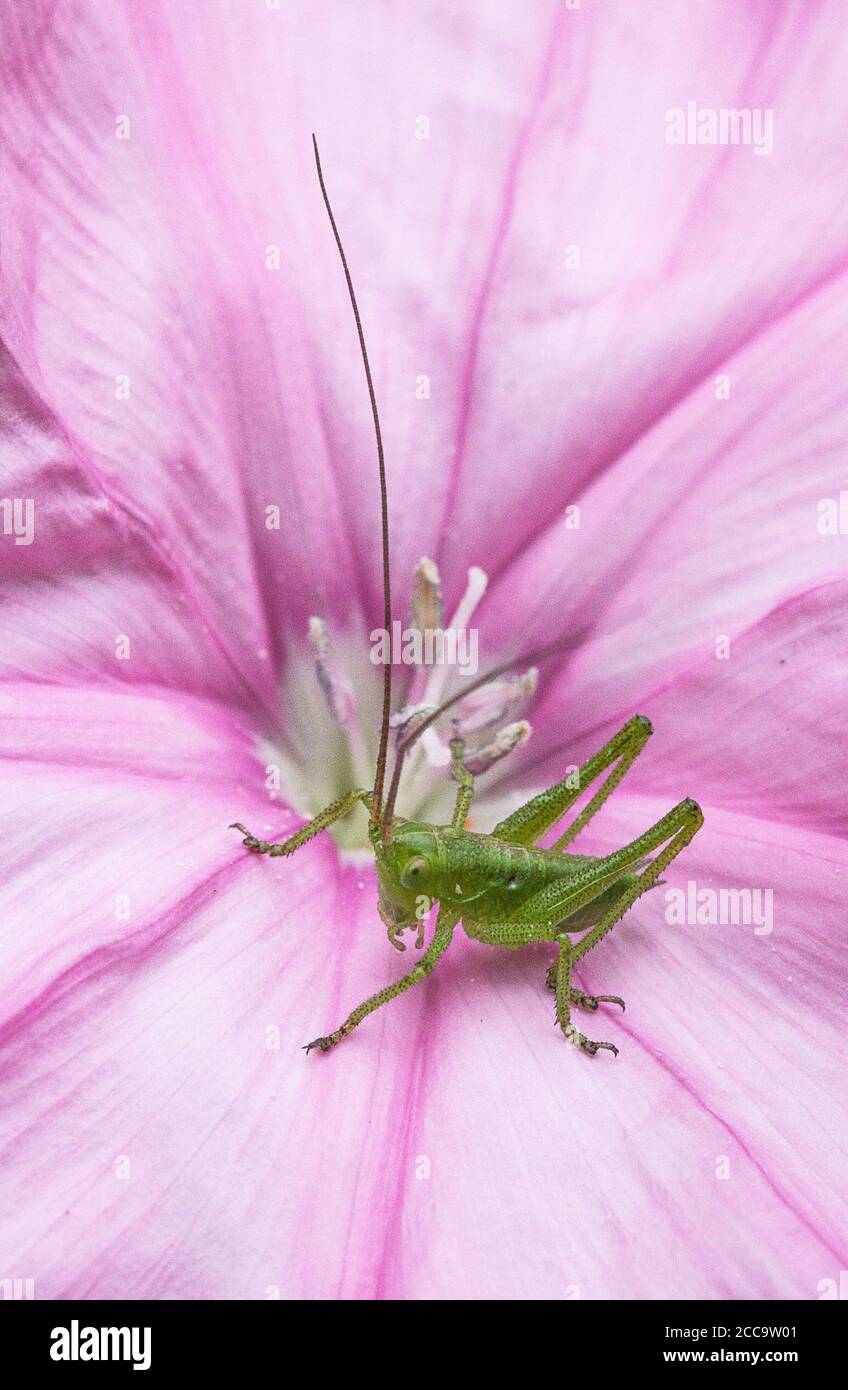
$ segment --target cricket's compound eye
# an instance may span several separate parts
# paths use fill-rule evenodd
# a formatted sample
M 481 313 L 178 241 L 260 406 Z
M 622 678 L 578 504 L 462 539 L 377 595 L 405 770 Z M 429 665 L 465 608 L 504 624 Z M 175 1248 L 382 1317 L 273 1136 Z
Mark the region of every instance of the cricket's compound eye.
M 426 871 L 428 867 L 428 862 L 423 856 L 416 856 L 410 860 L 401 873 L 401 882 L 404 888 L 409 889 L 413 889 L 419 882 L 422 876 Z

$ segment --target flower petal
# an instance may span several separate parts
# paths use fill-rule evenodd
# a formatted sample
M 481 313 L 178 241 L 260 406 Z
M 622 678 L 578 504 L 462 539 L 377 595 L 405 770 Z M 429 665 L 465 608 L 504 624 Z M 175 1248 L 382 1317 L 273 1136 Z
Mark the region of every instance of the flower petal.
M 684 871 L 710 883 L 764 882 L 778 861 L 774 937 L 734 928 L 658 927 L 657 893 L 588 960 L 581 984 L 626 995 L 629 1013 L 590 1021 L 623 1045 L 620 1058 L 589 1060 L 567 1047 L 554 1027 L 543 979 L 547 952 L 493 953 L 461 938 L 429 981 L 373 1017 L 331 1057 L 299 1057 L 299 1047 L 413 962 L 389 951 L 374 909 L 373 874 L 339 869 L 330 843 L 318 841 L 290 860 L 256 859 L 226 837 L 225 818 L 239 809 L 261 835 L 279 828 L 286 813 L 264 812 L 250 787 L 242 737 L 210 709 L 176 711 L 108 694 L 90 722 L 45 691 L 42 728 L 67 724 L 45 749 L 52 761 L 17 763 L 17 809 L 2 831 L 19 873 L 5 888 L 2 996 L 6 1102 L 3 1151 L 2 1245 L 11 1274 L 35 1278 L 39 1297 L 670 1297 L 815 1296 L 817 1282 L 840 1267 L 844 1214 L 838 1192 L 841 1027 L 834 992 L 846 851 L 841 841 L 708 810 L 707 827 L 688 852 Z M 67 765 L 73 744 L 84 750 L 110 723 L 123 728 L 131 776 L 116 772 L 119 736 L 94 772 Z M 622 796 L 604 826 L 621 840 L 659 814 L 659 804 Z M 195 792 L 198 762 L 210 765 L 207 789 Z M 130 920 L 116 917 L 117 894 L 130 897 Z
M 820 501 L 838 502 L 843 479 L 844 438 L 848 427 L 848 341 L 842 325 L 846 279 L 841 279 L 762 336 L 726 365 L 732 384 L 730 399 L 717 399 L 710 378 L 600 479 L 581 501 L 580 528 L 571 531 L 560 521 L 495 587 L 491 604 L 481 617 L 481 629 L 494 637 L 530 648 L 561 633 L 581 649 L 557 665 L 556 657 L 540 669 L 547 700 L 533 709 L 537 757 L 546 740 L 573 742 L 587 729 L 622 721 L 639 708 L 650 717 L 653 693 L 702 663 L 714 661 L 719 637 L 733 641 L 783 601 L 848 574 L 848 536 L 820 532 Z
M 845 690 L 848 679 L 844 616 L 848 595 L 848 583 L 835 580 L 781 603 L 739 637 L 721 639 L 670 683 L 643 695 L 615 720 L 585 728 L 551 750 L 541 750 L 522 774 L 538 788 L 559 781 L 570 767 L 584 763 L 637 710 L 652 719 L 654 735 L 628 778 L 628 785 L 668 796 L 673 803 L 688 795 L 715 805 L 838 835 L 848 829 L 848 785 L 844 759 L 833 755 L 844 735 Z M 590 719 L 593 709 L 576 703 L 571 718 L 582 709 Z
M 584 990 L 622 994 L 628 1007 L 580 1015 L 590 1035 L 620 1044 L 620 1057 L 589 1059 L 560 1045 L 543 979 L 549 951 L 481 954 L 471 943 L 439 981 L 439 1021 L 428 1021 L 412 1104 L 404 1117 L 410 1137 L 392 1196 L 395 1215 L 388 1287 L 413 1297 L 536 1298 L 816 1298 L 819 1280 L 838 1277 L 847 1247 L 839 1137 L 845 1129 L 842 923 L 846 853 L 845 842 L 706 808 L 706 826 L 668 876 L 673 883 L 773 886 L 775 929 L 770 937 L 741 926 L 665 926 L 661 889 L 653 893 L 587 958 L 577 981 Z M 665 804 L 621 796 L 591 848 L 614 848 L 658 818 Z M 408 1170 L 416 1152 L 429 1156 L 433 1182 L 413 1189 Z
M 722 625 L 761 669 L 807 623 L 835 650 L 826 590 L 797 594 L 844 575 L 844 553 L 803 528 L 839 477 L 843 267 L 848 216 L 835 175 L 845 136 L 838 7 L 787 6 L 768 18 L 728 3 L 701 10 L 651 6 L 648 48 L 624 4 L 604 18 L 541 5 L 531 21 L 511 9 L 414 10 L 394 29 L 320 8 L 334 28 L 256 8 L 92 5 L 74 14 L 34 1 L 10 24 L 6 119 L 10 197 L 4 200 L 12 451 L 40 470 L 32 489 L 56 551 L 9 547 L 17 600 L 45 599 L 14 631 L 28 712 L 9 721 L 3 841 L 12 864 L 0 905 L 0 1026 L 6 1081 L 0 1244 L 12 1275 L 35 1278 L 39 1297 L 812 1297 L 845 1263 L 842 946 L 845 847 L 820 797 L 789 775 L 767 803 L 755 756 L 735 751 L 736 809 L 706 803 L 707 825 L 669 876 L 670 886 L 774 892 L 774 930 L 665 924 L 662 888 L 649 895 L 586 962 L 580 985 L 626 996 L 628 1014 L 590 1021 L 624 1044 L 619 1059 L 580 1057 L 553 1029 L 542 951 L 492 953 L 460 938 L 432 978 L 368 1021 L 333 1057 L 299 1057 L 297 1048 L 415 961 L 388 950 L 370 872 L 340 865 L 326 837 L 284 862 L 247 855 L 226 823 L 240 815 L 257 834 L 286 834 L 294 817 L 262 790 L 248 722 L 261 726 L 284 638 L 313 613 L 374 607 L 376 523 L 367 408 L 348 363 L 349 311 L 317 197 L 305 201 L 312 117 L 340 159 L 346 243 L 384 288 L 392 309 L 366 316 L 392 358 L 374 363 L 397 437 L 395 565 L 408 568 L 443 533 L 447 604 L 476 535 L 503 578 L 487 621 L 500 642 L 543 622 L 590 638 L 547 700 L 547 738 L 581 734 L 666 681 L 687 695 L 651 791 L 676 781 L 699 710 L 722 718 L 744 698 L 746 666 L 735 666 L 722 703 L 697 670 Z M 746 150 L 686 150 L 643 161 L 666 107 L 703 88 L 734 105 L 778 102 L 781 142 L 770 162 Z M 618 846 L 667 810 L 667 798 L 620 792 L 585 836 L 589 849 Z M 561 582 L 564 528 L 532 540 L 577 489 L 584 509 L 581 588 Z M 106 635 L 142 623 L 136 693 L 109 688 Z M 816 695 L 802 757 L 814 759 L 834 710 L 827 690 Z M 399 159 L 427 191 L 418 208 L 395 209 Z M 423 430 L 414 381 L 424 373 L 446 404 Z M 733 388 L 724 414 L 704 383 L 729 361 Z M 581 390 L 562 391 L 562 339 L 581 362 Z M 691 770 L 725 799 L 721 769 L 693 753 Z M 578 241 L 589 273 L 574 289 L 562 247 Z M 435 140 L 413 142 L 419 100 L 431 114 Z M 787 749 L 784 692 L 767 721 Z M 277 281 L 265 265 L 268 242 L 286 249 Z M 447 293 L 433 308 L 432 263 L 439 261 Z M 54 561 L 72 582 L 47 589 Z M 265 510 L 282 495 L 278 534 Z M 133 138 L 112 143 L 124 114 Z M 810 145 L 810 110 L 825 133 Z M 690 580 L 693 537 L 704 552 Z M 784 823 L 794 801 L 805 826 Z
M 21 508 L 15 535 L 5 525 L 0 552 L 3 638 L 0 672 L 14 679 L 107 683 L 150 682 L 236 700 L 267 721 L 275 691 L 265 629 L 252 572 L 233 559 L 225 584 L 226 605 L 219 603 L 157 522 L 113 487 L 24 378 L 11 356 L 0 346 L 0 478 L 7 503 Z
M 845 266 L 848 216 L 836 174 L 844 154 L 846 97 L 838 56 L 847 41 L 838 6 L 789 5 L 766 17 L 725 0 L 705 10 L 649 4 L 636 35 L 627 4 L 577 13 L 556 2 L 521 11 L 482 3 L 455 13 L 411 7 L 401 24 L 321 4 L 239 8 L 214 0 L 188 7 L 91 5 L 77 15 L 34 0 L 9 23 L 5 256 L 9 300 L 4 329 L 22 367 L 114 483 L 189 545 L 194 568 L 222 606 L 234 551 L 256 558 L 275 649 L 313 613 L 379 611 L 378 515 L 371 426 L 346 295 L 311 169 L 310 130 L 318 129 L 366 321 L 389 444 L 395 572 L 406 583 L 420 554 L 442 552 L 448 602 L 462 585 L 471 537 L 485 535 L 488 565 L 501 572 L 546 520 L 764 325 Z M 717 105 L 775 108 L 775 151 L 760 159 L 751 146 L 677 148 L 666 143 L 666 111 L 703 92 Z M 281 530 L 268 529 L 266 507 L 279 506 Z M 117 378 L 129 378 L 130 398 L 115 400 Z M 580 271 L 569 268 L 571 247 L 581 249 Z M 314 565 L 332 545 L 333 566 Z

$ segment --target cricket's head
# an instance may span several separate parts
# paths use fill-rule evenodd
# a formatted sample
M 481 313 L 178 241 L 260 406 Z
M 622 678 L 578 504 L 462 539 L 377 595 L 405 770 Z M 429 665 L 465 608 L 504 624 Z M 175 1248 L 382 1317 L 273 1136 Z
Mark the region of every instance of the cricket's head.
M 418 924 L 428 911 L 438 877 L 439 851 L 438 840 L 433 827 L 419 822 L 396 820 L 390 842 L 375 845 L 379 891 L 378 905 L 381 918 L 389 930 L 390 939 L 397 932 Z

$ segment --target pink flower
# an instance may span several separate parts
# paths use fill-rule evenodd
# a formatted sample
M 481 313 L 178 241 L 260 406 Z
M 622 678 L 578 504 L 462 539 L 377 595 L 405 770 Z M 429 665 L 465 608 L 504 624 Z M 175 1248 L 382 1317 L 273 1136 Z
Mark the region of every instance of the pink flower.
M 846 535 L 837 522 L 845 475 L 846 368 L 845 31 L 841 6 L 630 6 L 414 5 L 91 3 L 79 8 L 33 1 L 4 11 L 3 374 L 3 886 L 0 998 L 4 1102 L 0 1277 L 34 1278 L 39 1297 L 236 1298 L 820 1297 L 845 1264 L 844 1145 L 845 653 Z M 297 1049 L 409 966 L 387 946 L 372 875 L 325 834 L 288 861 L 253 858 L 226 827 L 236 818 L 277 839 L 370 768 L 378 691 L 366 644 L 381 615 L 377 490 L 369 413 L 345 290 L 311 165 L 315 129 L 362 306 L 386 434 L 398 617 L 422 554 L 437 561 L 448 612 L 460 602 L 470 565 L 490 576 L 477 610 L 483 664 L 562 634 L 573 651 L 540 668 L 530 740 L 482 779 L 474 823 L 491 829 L 498 805 L 560 778 L 636 711 L 652 718 L 656 737 L 578 847 L 612 850 L 689 793 L 703 804 L 707 824 L 667 877 L 586 960 L 581 986 L 628 1000 L 603 1026 L 622 1051 L 591 1060 L 563 1044 L 543 982 L 550 951 L 498 952 L 457 937 L 433 978 L 370 1018 L 332 1057 L 304 1057 Z M 670 122 L 692 102 L 702 111 L 773 112 L 773 144 L 669 144 Z M 307 623 L 326 619 L 350 722 L 334 723 L 312 668 Z M 430 787 L 413 767 L 399 809 L 412 814 Z M 708 920 L 734 903 L 752 907 L 748 924 Z M 341 831 L 362 840 L 364 812 Z

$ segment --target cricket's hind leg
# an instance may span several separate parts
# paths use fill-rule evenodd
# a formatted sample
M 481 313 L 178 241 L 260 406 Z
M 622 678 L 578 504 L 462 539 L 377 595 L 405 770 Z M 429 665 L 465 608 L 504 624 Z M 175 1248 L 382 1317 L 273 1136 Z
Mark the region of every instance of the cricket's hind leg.
M 579 797 L 581 793 L 606 772 L 606 778 L 584 808 L 560 836 L 553 847 L 562 850 L 572 842 L 614 791 L 644 747 L 652 732 L 651 722 L 642 716 L 636 716 L 625 724 L 607 744 L 579 768 L 575 782 L 571 774 L 559 783 L 537 795 L 496 826 L 493 832 L 495 837 L 514 843 L 526 845 L 537 843 L 542 836 L 556 824 Z
M 624 1009 L 623 1001 L 613 996 L 587 996 L 582 991 L 571 988 L 571 978 L 574 950 L 568 934 L 561 932 L 558 938 L 559 948 L 557 960 L 551 969 L 553 973 L 553 986 L 556 996 L 556 1020 L 567 1040 L 592 1056 L 604 1048 L 618 1055 L 618 1049 L 613 1043 L 592 1040 L 573 1026 L 570 1019 L 570 1005 L 585 1003 L 594 1012 L 601 1000 L 619 1003 Z M 549 984 L 551 975 L 549 970 Z
M 551 969 L 554 973 L 552 987 L 556 992 L 556 1019 L 567 1039 L 591 1055 L 603 1047 L 617 1053 L 618 1049 L 612 1043 L 596 1042 L 574 1028 L 570 1021 L 570 1004 L 589 1000 L 588 1007 L 596 1007 L 601 1000 L 611 1000 L 624 1006 L 623 1001 L 611 996 L 590 997 L 571 987 L 571 966 L 574 949 L 567 934 L 560 927 L 528 922 L 514 922 L 474 924 L 463 921 L 469 935 L 482 943 L 515 949 L 535 942 L 554 941 L 559 944 L 558 960 Z
M 625 1002 L 621 997 L 608 995 L 589 995 L 572 985 L 570 992 L 570 1003 L 591 1012 L 596 1012 L 600 1004 L 605 1002 L 616 1004 L 625 1010 Z M 557 962 L 554 962 L 548 969 L 546 977 L 546 987 L 552 991 L 556 991 Z
M 570 1021 L 570 1005 L 572 1001 L 571 973 L 574 965 L 613 928 L 640 896 L 653 886 L 666 868 L 691 840 L 703 823 L 702 811 L 694 801 L 687 799 L 679 804 L 646 832 L 620 850 L 596 861 L 569 880 L 545 885 L 520 911 L 540 922 L 545 918 L 558 920 L 558 929 L 547 936 L 560 944 L 554 979 L 558 1021 L 566 1038 L 593 1054 L 601 1045 L 617 1053 L 612 1044 L 595 1044 L 574 1029 Z M 605 881 L 622 884 L 613 901 L 577 944 L 571 944 L 567 931 L 568 921 L 572 921 L 572 930 L 582 930 L 574 922 L 583 907 L 601 897 L 597 885 Z M 645 865 L 637 876 L 631 876 L 634 867 Z M 655 858 L 646 858 L 656 850 Z

